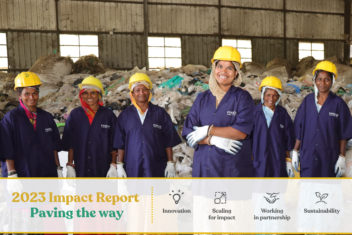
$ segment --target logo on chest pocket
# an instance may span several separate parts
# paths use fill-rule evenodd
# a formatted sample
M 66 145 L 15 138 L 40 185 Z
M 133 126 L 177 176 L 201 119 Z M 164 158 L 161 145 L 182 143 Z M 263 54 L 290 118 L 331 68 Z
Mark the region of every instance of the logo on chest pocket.
M 331 112 L 329 112 L 329 116 L 332 116 L 338 118 L 339 115 L 335 113 Z
M 153 127 L 156 128 L 161 129 L 163 127 L 159 126 L 161 125 L 153 124 Z
M 110 128 L 110 125 L 101 124 L 101 128 L 108 129 Z
M 227 111 L 227 115 L 232 116 L 236 116 L 237 112 L 235 111 Z
M 45 132 L 52 132 L 52 128 L 45 128 Z
M 283 130 L 284 129 L 284 125 L 280 124 L 280 126 Z

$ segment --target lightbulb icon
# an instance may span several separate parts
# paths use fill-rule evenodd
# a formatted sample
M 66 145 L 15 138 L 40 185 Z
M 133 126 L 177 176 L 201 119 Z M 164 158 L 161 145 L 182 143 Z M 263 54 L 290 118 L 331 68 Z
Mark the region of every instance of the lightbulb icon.
M 183 196 L 184 192 L 180 192 L 180 190 L 177 190 L 179 191 L 175 193 L 172 189 L 172 193 L 174 194 L 169 194 L 170 196 L 172 195 L 172 197 L 175 202 L 175 204 L 178 204 L 179 200 L 180 202 L 181 196 L 182 194 Z

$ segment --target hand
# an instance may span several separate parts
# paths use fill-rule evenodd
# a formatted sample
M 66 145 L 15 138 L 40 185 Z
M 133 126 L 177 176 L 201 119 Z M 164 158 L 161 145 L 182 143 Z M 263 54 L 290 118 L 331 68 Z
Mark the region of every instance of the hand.
M 300 154 L 296 151 L 292 150 L 291 152 L 292 158 L 292 165 L 296 172 L 299 172 L 298 168 L 299 164 L 299 160 Z
M 207 125 L 208 126 L 199 127 L 195 126 L 192 128 L 196 131 L 191 132 L 193 133 L 188 134 L 186 138 L 190 147 L 194 148 L 195 145 L 200 141 L 207 137 L 209 126 Z
M 114 177 L 118 177 L 117 168 L 115 164 L 115 166 L 112 164 L 110 164 L 110 167 L 107 173 L 107 177 L 106 175 L 107 178 Z
M 338 159 L 338 160 L 335 165 L 335 169 L 336 177 L 342 177 L 344 175 L 345 171 L 345 166 L 346 168 L 345 161 L 345 157 L 343 157 L 340 155 Z
M 69 178 L 74 178 L 76 177 L 76 173 L 74 168 L 72 166 L 68 165 L 66 166 L 67 170 L 67 174 L 66 177 Z
M 236 155 L 241 148 L 242 143 L 236 140 L 229 139 L 216 136 L 212 136 L 210 140 L 210 144 L 213 145 L 214 145 L 219 148 L 225 150 L 225 152 L 235 155 Z
M 7 180 L 7 188 L 8 192 L 12 195 L 12 193 L 16 192 L 21 193 L 22 191 L 23 186 L 22 185 L 19 179 L 9 179 L 11 180 Z M 18 176 L 17 174 L 13 174 L 15 175 L 8 176 L 8 178 L 17 178 Z
M 127 177 L 127 175 L 123 167 L 124 164 L 120 163 L 118 164 L 117 165 L 117 177 L 121 178 L 122 177 Z
M 57 170 L 58 178 L 62 178 L 63 177 L 62 168 L 61 169 L 57 168 Z
M 175 177 L 175 171 L 174 162 L 167 162 L 167 165 L 165 171 L 165 177 Z
M 295 174 L 293 170 L 292 163 L 288 161 L 286 161 L 286 170 L 289 178 L 290 177 L 295 177 Z

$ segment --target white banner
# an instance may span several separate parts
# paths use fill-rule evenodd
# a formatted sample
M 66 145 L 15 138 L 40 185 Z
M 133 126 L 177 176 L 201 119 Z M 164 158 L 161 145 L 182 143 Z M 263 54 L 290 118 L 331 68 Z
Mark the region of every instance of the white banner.
M 37 179 L 33 178 L 8 179 L 3 177 L 0 181 L 0 233 L 73 233 L 234 233 L 352 233 L 351 219 L 352 203 L 352 179 L 298 179 L 276 178 L 272 179 L 220 178 L 188 179 L 178 178 L 173 179 L 159 178 L 95 179 L 91 178 L 64 179 L 44 178 Z M 19 188 L 21 192 L 14 192 Z

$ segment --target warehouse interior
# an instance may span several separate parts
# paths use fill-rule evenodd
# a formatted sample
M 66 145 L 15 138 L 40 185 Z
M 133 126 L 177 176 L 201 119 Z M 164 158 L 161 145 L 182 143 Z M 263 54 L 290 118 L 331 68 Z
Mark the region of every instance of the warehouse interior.
M 177 38 L 179 42 L 164 45 L 156 43 L 155 45 L 175 47 L 174 53 L 168 53 L 169 59 L 164 66 L 169 67 L 191 64 L 210 66 L 210 60 L 215 50 L 229 40 L 243 50 L 243 59 L 264 64 L 277 57 L 286 59 L 294 67 L 302 57 L 313 54 L 320 59 L 336 56 L 339 61 L 348 63 L 350 56 L 351 12 L 351 1 L 347 0 L 123 0 L 98 0 L 94 1 L 74 0 L 0 0 L 0 7 L 0 63 L 1 71 L 18 72 L 28 70 L 41 55 L 61 52 L 62 56 L 78 57 L 88 53 L 96 54 L 107 68 L 122 70 L 130 70 L 136 66 L 150 68 L 163 65 L 156 60 L 152 56 L 159 58 L 163 56 L 148 50 L 154 44 L 148 44 L 148 38 L 153 37 Z M 90 35 L 95 36 L 90 41 L 82 42 L 76 39 L 71 40 L 59 39 L 63 35 L 74 35 L 78 36 Z M 78 49 L 70 50 L 66 45 L 81 47 L 82 43 L 91 48 L 81 53 Z M 309 44 L 299 44 L 305 42 Z
M 52 114 L 61 134 L 71 111 L 80 105 L 78 84 L 85 78 L 91 75 L 101 80 L 105 90 L 104 106 L 110 108 L 117 116 L 131 104 L 128 85 L 129 78 L 137 72 L 147 73 L 153 84 L 153 98 L 152 103 L 166 109 L 179 135 L 181 135 L 185 119 L 198 94 L 209 89 L 209 78 L 211 62 L 215 51 L 221 46 L 228 45 L 235 47 L 241 54 L 243 65 L 241 71 L 242 80 L 241 87 L 249 92 L 256 104 L 260 102 L 261 93 L 258 89 L 262 80 L 267 76 L 277 76 L 283 84 L 283 94 L 280 102 L 293 120 L 302 101 L 307 95 L 313 92 L 312 71 L 320 60 L 328 60 L 336 64 L 338 76 L 331 90 L 345 101 L 352 114 L 352 69 L 350 64 L 351 50 L 351 0 L 120 0 L 0 0 L 0 120 L 11 110 L 19 105 L 18 96 L 14 89 L 14 80 L 17 74 L 24 71 L 31 71 L 38 75 L 42 83 L 40 90 L 38 106 Z M 192 177 L 193 149 L 184 142 L 173 148 L 176 172 L 178 177 Z M 352 152 L 346 156 L 346 162 L 352 162 Z M 352 165 L 349 166 L 346 175 L 352 175 Z

